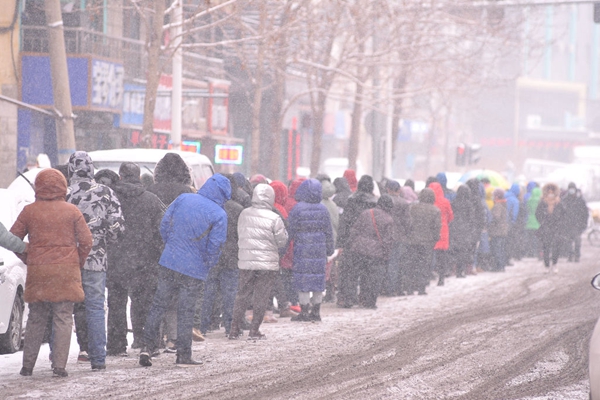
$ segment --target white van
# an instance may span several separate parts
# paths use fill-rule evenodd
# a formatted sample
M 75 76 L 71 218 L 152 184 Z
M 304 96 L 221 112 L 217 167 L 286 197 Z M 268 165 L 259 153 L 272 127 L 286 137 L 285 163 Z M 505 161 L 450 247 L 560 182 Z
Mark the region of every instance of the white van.
M 118 173 L 120 166 L 123 162 L 133 162 L 139 165 L 142 173 L 147 172 L 153 174 L 157 163 L 168 153 L 174 153 L 179 154 L 189 167 L 193 183 L 196 188 L 200 188 L 208 178 L 214 175 L 214 171 L 213 166 L 208 157 L 197 153 L 181 151 L 154 149 L 150 149 L 131 148 L 133 149 L 119 149 L 92 151 L 88 153 L 93 162 L 95 172 L 104 169 L 109 169 Z

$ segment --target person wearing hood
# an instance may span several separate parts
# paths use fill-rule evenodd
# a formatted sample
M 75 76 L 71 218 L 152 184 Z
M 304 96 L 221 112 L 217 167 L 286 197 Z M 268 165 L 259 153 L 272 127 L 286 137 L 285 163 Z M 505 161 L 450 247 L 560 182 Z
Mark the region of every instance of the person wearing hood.
M 239 283 L 233 311 L 233 318 L 229 336 L 229 340 L 235 340 L 241 337 L 242 333 L 241 329 L 245 312 L 251 304 L 253 308 L 253 316 L 250 328 L 248 339 L 256 340 L 267 339 L 259 330 L 267 308 L 268 301 L 279 272 L 279 252 L 287 246 L 288 235 L 282 219 L 273 209 L 275 198 L 275 193 L 272 187 L 267 184 L 258 184 L 254 190 L 252 200 L 252 207 L 246 209 L 241 212 L 238 223 L 239 269 Z
M 357 176 L 355 171 L 351 169 L 346 169 L 343 174 L 343 178 L 348 182 L 350 188 L 353 193 L 358 189 L 358 185 Z
M 88 352 L 92 370 L 102 370 L 106 368 L 106 338 L 105 301 L 107 258 L 107 247 L 118 240 L 123 235 L 124 223 L 120 203 L 112 189 L 95 181 L 93 163 L 89 155 L 83 151 L 77 151 L 70 156 L 68 167 L 68 171 L 70 179 L 66 200 L 79 208 L 88 224 L 93 236 L 93 245 L 82 271 L 82 283 L 85 294 L 85 307 L 88 336 Z
M 337 206 L 340 209 L 340 213 L 342 213 L 347 204 L 349 198 L 352 194 L 352 191 L 346 179 L 342 177 L 334 178 L 333 184 L 335 188 L 335 196 L 333 197 L 333 201 Z
M 185 193 L 176 198 L 166 211 L 160 225 L 160 233 L 165 246 L 159 261 L 158 284 L 144 327 L 143 346 L 140 353 L 139 364 L 143 366 L 152 366 L 151 355 L 158 347 L 159 331 L 162 318 L 168 308 L 172 297 L 176 295 L 178 299 L 177 316 L 177 364 L 188 365 L 197 365 L 202 363 L 192 359 L 192 335 L 194 314 L 198 297 L 210 269 L 218 262 L 222 245 L 226 242 L 227 226 L 227 214 L 223 208 L 225 203 L 231 198 L 231 186 L 229 180 L 221 174 L 215 174 L 205 182 L 196 194 Z
M 114 186 L 114 191 L 121 205 L 125 228 L 122 238 L 109 249 L 109 267 L 107 271 L 108 306 L 107 335 L 107 355 L 112 356 L 127 356 L 127 307 L 128 297 L 131 297 L 130 315 L 133 330 L 134 342 L 142 343 L 144 323 L 156 288 L 158 259 L 163 245 L 159 230 L 161 220 L 164 213 L 161 202 L 156 195 L 146 190 L 140 179 L 141 171 L 137 163 L 125 162 L 120 165 L 119 174 L 120 179 Z
M 351 230 L 349 251 L 360 273 L 361 302 L 363 307 L 371 309 L 376 309 L 376 302 L 383 282 L 385 267 L 389 264 L 390 256 L 396 240 L 396 234 L 395 223 L 392 215 L 394 207 L 394 203 L 391 196 L 384 194 L 378 200 L 377 207 L 363 211 L 354 224 Z
M 348 198 L 348 202 L 341 216 L 338 232 L 337 247 L 342 249 L 342 253 L 340 263 L 340 290 L 337 303 L 340 308 L 349 308 L 358 303 L 357 293 L 359 277 L 359 267 L 354 265 L 352 258 L 349 254 L 344 254 L 344 250 L 350 247 L 349 238 L 351 229 L 354 223 L 362 212 L 368 209 L 374 208 L 377 204 L 377 200 L 373 194 L 374 186 L 374 182 L 372 177 L 367 175 L 363 175 L 358 183 L 356 192 Z
M 219 260 L 214 268 L 210 269 L 206 282 L 202 303 L 196 310 L 196 319 L 194 328 L 200 335 L 204 336 L 210 328 L 212 315 L 219 291 L 222 302 L 223 323 L 226 335 L 230 334 L 233 315 L 234 302 L 237 292 L 239 274 L 238 263 L 238 225 L 239 217 L 244 208 L 241 204 L 234 200 L 233 194 L 239 189 L 233 175 L 223 174 L 231 182 L 232 198 L 224 203 L 224 209 L 227 215 L 227 236 Z
M 63 175 L 55 169 L 45 169 L 38 174 L 35 181 L 35 202 L 25 207 L 10 230 L 19 240 L 29 235 L 28 251 L 24 260 L 27 265 L 27 273 L 23 299 L 29 304 L 29 313 L 23 351 L 23 364 L 20 374 L 24 376 L 31 376 L 37 359 L 49 316 L 52 315 L 53 331 L 52 365 L 54 376 L 64 377 L 68 375 L 66 368 L 72 333 L 72 324 L 73 304 L 84 300 L 81 269 L 85 264 L 93 244 L 93 238 L 84 216 L 78 208 L 66 202 L 67 183 Z
M 436 175 L 436 179 L 437 181 L 441 185 L 444 193 L 445 198 L 451 203 L 453 202 L 456 197 L 457 194 L 452 190 L 447 187 L 447 177 L 445 172 L 440 172 Z
M 302 182 L 306 180 L 305 178 L 296 178 L 290 182 L 288 190 L 288 196 L 287 198 L 284 206 L 286 211 L 287 211 L 288 215 L 296 204 L 297 202 L 295 199 L 295 194 L 298 188 Z
M 416 193 L 414 191 L 411 186 L 405 185 L 401 188 L 401 192 L 402 196 L 409 205 L 418 201 L 418 197 Z
M 176 153 L 167 153 L 157 164 L 154 173 L 154 184 L 148 187 L 147 191 L 156 195 L 163 204 L 163 209 L 166 210 L 178 196 L 184 193 L 188 193 L 193 194 L 192 181 L 189 168 L 180 155 Z M 177 350 L 175 344 L 177 340 L 177 322 L 176 318 L 178 301 L 175 295 L 173 296 L 168 310 L 165 315 L 165 320 L 164 329 L 167 340 L 166 346 L 168 351 L 173 352 Z M 203 338 L 195 335 L 195 340 L 203 340 Z M 136 341 L 135 348 L 139 345 Z
M 425 289 L 429 281 L 430 267 L 432 263 L 434 247 L 440 238 L 441 224 L 442 217 L 440 209 L 434 205 L 436 197 L 432 189 L 426 188 L 419 193 L 419 202 L 411 205 L 410 212 L 412 223 L 407 249 L 407 279 L 406 286 L 407 294 L 411 295 L 417 290 L 419 295 L 427 295 Z
M 390 296 L 401 295 L 405 292 L 404 286 L 405 266 L 403 262 L 409 235 L 411 230 L 411 222 L 409 204 L 402 196 L 401 187 L 399 183 L 390 179 L 386 184 L 386 189 L 388 194 L 392 200 L 393 206 L 391 213 L 395 226 L 395 239 L 389 259 L 389 263 L 386 266 L 387 273 L 385 274 L 384 285 L 382 289 L 384 293 Z
M 494 190 L 493 195 L 494 206 L 491 210 L 492 216 L 492 220 L 488 229 L 490 240 L 491 251 L 494 258 L 494 263 L 492 271 L 499 272 L 504 272 L 507 264 L 506 238 L 507 238 L 509 231 L 509 220 L 507 207 L 504 190 L 498 188 Z
M 322 203 L 322 185 L 317 179 L 309 179 L 302 182 L 295 194 L 297 204 L 289 214 L 288 223 L 289 240 L 294 242 L 293 257 L 293 284 L 295 289 L 299 294 L 299 300 L 301 311 L 298 316 L 292 317 L 292 321 L 321 321 L 320 309 L 325 288 L 325 277 L 327 257 L 332 255 L 334 251 L 334 244 L 331 221 L 327 208 Z M 310 296 L 311 291 L 313 295 L 311 300 Z
M 564 225 L 566 217 L 566 211 L 560 199 L 560 190 L 556 184 L 552 183 L 547 183 L 542 189 L 542 198 L 536 210 L 535 215 L 540 225 L 537 233 L 541 241 L 544 264 L 546 268 L 546 272 L 550 272 L 550 261 L 552 261 L 552 266 L 556 274 L 559 268 L 556 265 L 558 261 L 560 250 Z
M 474 275 L 478 272 L 474 269 L 477 261 L 477 257 L 478 243 L 483 243 L 483 233 L 487 226 L 489 209 L 488 211 L 484 201 L 484 191 L 483 186 L 477 178 L 473 178 L 468 180 L 464 185 L 470 189 L 470 195 L 469 200 L 472 213 L 472 228 L 469 233 L 470 251 L 469 261 L 466 266 L 465 274 L 470 275 Z
M 537 185 L 532 188 L 529 197 L 526 202 L 527 212 L 527 219 L 525 225 L 525 238 L 527 245 L 527 251 L 525 255 L 528 257 L 537 257 L 541 259 L 540 256 L 541 247 L 537 233 L 540 225 L 536 217 L 536 211 L 542 196 L 542 189 Z
M 514 183 L 509 190 L 505 192 L 505 196 L 509 225 L 509 230 L 506 245 L 506 249 L 508 266 L 513 266 L 510 262 L 510 258 L 518 258 L 519 241 L 521 237 L 519 230 L 522 228 L 518 224 L 518 220 L 520 209 L 520 202 L 519 198 L 520 194 L 520 187 L 518 183 Z
M 320 181 L 322 185 L 322 199 L 321 203 L 326 207 L 329 213 L 332 229 L 333 238 L 335 247 L 339 225 L 339 218 L 340 216 L 338 207 L 332 199 L 336 195 L 336 191 L 335 187 L 328 178 Z M 326 274 L 326 295 L 323 301 L 328 302 L 333 302 L 335 298 L 336 284 L 338 276 L 337 263 L 333 260 L 328 262 Z
M 562 201 L 566 214 L 565 223 L 563 227 L 566 243 L 568 262 L 572 261 L 579 262 L 581 254 L 581 235 L 587 228 L 589 215 L 589 211 L 585 201 L 581 195 L 581 192 L 577 190 L 576 184 L 572 182 L 568 184 L 568 189 Z
M 453 221 L 449 224 L 449 231 L 450 245 L 449 249 L 453 262 L 456 267 L 456 274 L 457 278 L 464 278 L 468 268 L 472 263 L 473 250 L 472 245 L 473 230 L 477 229 L 474 227 L 475 214 L 476 210 L 473 208 L 471 198 L 471 191 L 467 185 L 461 185 L 458 189 L 452 207 L 454 217 Z
M 435 269 L 439 275 L 438 285 L 443 287 L 450 263 L 448 252 L 449 246 L 449 229 L 448 224 L 451 223 L 454 217 L 450 202 L 445 198 L 441 184 L 437 182 L 431 182 L 428 187 L 432 189 L 435 195 L 435 200 L 434 205 L 440 209 L 441 215 L 441 223 L 440 240 L 435 244 L 434 261 Z

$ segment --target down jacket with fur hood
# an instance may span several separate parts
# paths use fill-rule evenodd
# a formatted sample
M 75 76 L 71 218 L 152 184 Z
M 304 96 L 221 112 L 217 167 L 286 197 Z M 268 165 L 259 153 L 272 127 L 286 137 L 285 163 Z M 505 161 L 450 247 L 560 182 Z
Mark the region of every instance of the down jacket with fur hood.
M 281 217 L 272 211 L 275 199 L 275 193 L 272 187 L 267 184 L 258 184 L 253 191 L 252 206 L 242 211 L 238 221 L 238 237 L 239 255 L 238 267 L 242 270 L 262 270 L 279 271 L 279 249 L 285 248 L 288 239 L 288 235 Z

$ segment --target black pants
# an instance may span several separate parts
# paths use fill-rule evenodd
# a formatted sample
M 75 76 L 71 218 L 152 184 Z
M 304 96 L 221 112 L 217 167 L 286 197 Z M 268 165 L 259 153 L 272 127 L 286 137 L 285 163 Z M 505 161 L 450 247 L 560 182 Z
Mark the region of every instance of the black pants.
M 419 245 L 408 245 L 406 254 L 407 258 L 406 268 L 407 276 L 407 293 L 412 294 L 415 290 L 421 293 L 425 293 L 425 289 L 428 283 L 430 275 L 430 266 L 432 265 L 433 251 L 433 245 L 429 246 Z
M 465 275 L 466 270 L 473 262 L 473 250 L 471 246 L 466 246 L 464 247 L 454 247 L 451 249 L 449 254 L 453 264 L 456 266 L 456 276 L 461 277 Z
M 377 299 L 381 290 L 382 281 L 387 261 L 382 259 L 368 256 L 355 254 L 353 261 L 359 272 L 360 286 L 360 298 L 362 306 L 368 308 L 375 308 Z
M 349 306 L 358 304 L 358 298 L 357 293 L 360 276 L 360 262 L 357 263 L 358 256 L 350 251 L 343 251 L 340 269 L 340 291 L 338 297 L 338 303 Z
M 549 268 L 551 259 L 553 266 L 557 263 L 560 253 L 560 249 L 561 243 L 558 236 L 552 236 L 554 237 L 546 238 L 542 239 L 542 247 L 544 263 L 545 266 Z
M 143 337 L 143 330 L 156 288 L 157 280 L 157 268 L 143 268 L 133 271 L 128 277 L 120 276 L 109 276 L 107 280 L 108 296 L 107 341 L 107 352 L 112 353 L 118 353 L 126 351 L 128 343 L 127 340 L 127 303 L 129 296 L 131 299 L 131 305 L 130 312 L 134 341 L 140 342 Z
M 566 241 L 566 247 L 568 252 L 567 255 L 569 261 L 574 261 L 578 262 L 580 260 L 581 252 L 581 243 L 582 245 L 581 233 L 577 233 L 570 236 Z
M 267 308 L 269 297 L 272 291 L 275 280 L 278 279 L 279 272 L 275 271 L 261 270 L 257 271 L 251 270 L 240 270 L 239 277 L 237 294 L 235 300 L 233 312 L 233 318 L 230 333 L 235 334 L 240 333 L 241 328 L 245 312 L 250 304 L 253 306 L 253 316 L 250 329 L 251 333 L 258 332 Z

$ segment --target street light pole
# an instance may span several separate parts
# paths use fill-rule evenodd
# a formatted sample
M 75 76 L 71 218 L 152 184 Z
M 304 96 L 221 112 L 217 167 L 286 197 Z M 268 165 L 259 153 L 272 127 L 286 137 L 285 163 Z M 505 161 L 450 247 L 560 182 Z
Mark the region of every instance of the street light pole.
M 60 118 L 56 119 L 57 142 L 58 152 L 58 161 L 61 165 L 67 163 L 70 156 L 75 150 L 75 139 L 72 109 L 66 52 L 64 40 L 64 34 L 60 0 L 45 0 L 45 10 L 48 32 L 49 57 L 50 61 L 54 106 Z
M 183 9 L 182 4 L 182 0 L 178 0 L 173 12 L 174 27 L 172 28 L 174 53 L 172 60 L 172 79 L 171 118 L 171 141 L 173 150 L 180 150 L 181 146 L 182 126 L 182 76 L 183 72 L 182 61 L 182 50 L 181 46 L 182 40 Z

